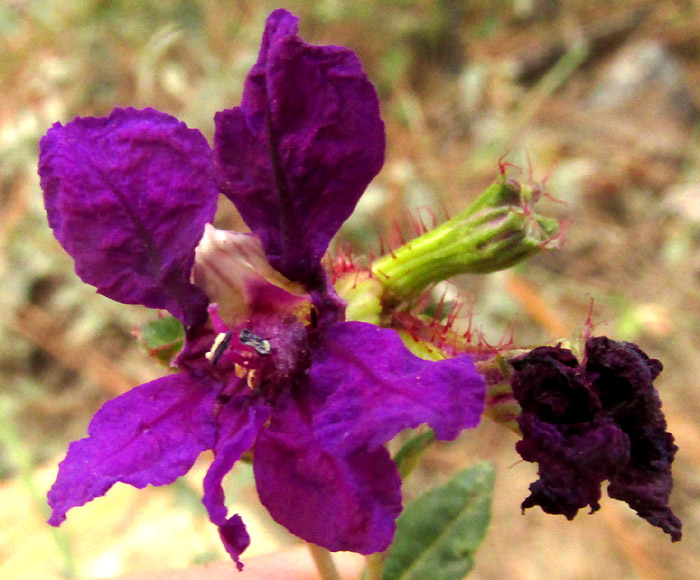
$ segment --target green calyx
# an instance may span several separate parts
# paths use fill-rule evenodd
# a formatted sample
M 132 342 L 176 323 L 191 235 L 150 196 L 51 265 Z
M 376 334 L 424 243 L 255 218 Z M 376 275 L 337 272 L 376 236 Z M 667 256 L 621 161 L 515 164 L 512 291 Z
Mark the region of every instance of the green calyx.
M 503 178 L 493 184 L 464 211 L 450 220 L 375 261 L 372 265 L 372 272 L 382 284 L 388 294 L 401 298 L 416 295 L 431 284 L 445 280 L 459 274 L 484 274 L 506 269 L 541 251 L 558 238 L 559 224 L 555 218 L 545 218 L 534 213 L 533 206 L 541 195 L 540 189 L 527 185 L 521 185 Z
M 151 355 L 155 357 L 165 366 L 169 366 L 173 360 L 181 350 L 185 339 L 185 332 L 182 323 L 174 317 L 170 316 L 166 316 L 146 323 L 141 326 L 139 334 L 139 340 L 148 350 Z
M 350 272 L 338 278 L 334 283 L 337 294 L 347 301 L 346 320 L 351 321 L 359 321 L 377 325 L 381 325 L 382 304 L 381 299 L 384 290 L 380 281 L 369 275 L 369 272 Z

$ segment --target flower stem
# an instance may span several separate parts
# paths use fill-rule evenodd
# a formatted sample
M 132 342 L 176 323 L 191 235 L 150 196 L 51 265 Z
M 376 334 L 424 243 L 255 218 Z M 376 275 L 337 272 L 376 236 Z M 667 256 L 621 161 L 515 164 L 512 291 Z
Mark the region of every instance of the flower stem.
M 429 447 L 437 440 L 434 431 L 428 430 L 418 435 L 407 442 L 394 457 L 394 460 L 401 476 L 402 480 L 406 479 L 418 464 Z
M 309 542 L 308 547 L 317 569 L 322 580 L 342 580 L 329 551 L 321 547 Z
M 383 576 L 384 561 L 386 554 L 384 553 L 377 553 L 368 556 L 367 559 L 366 573 L 365 580 L 382 580 Z

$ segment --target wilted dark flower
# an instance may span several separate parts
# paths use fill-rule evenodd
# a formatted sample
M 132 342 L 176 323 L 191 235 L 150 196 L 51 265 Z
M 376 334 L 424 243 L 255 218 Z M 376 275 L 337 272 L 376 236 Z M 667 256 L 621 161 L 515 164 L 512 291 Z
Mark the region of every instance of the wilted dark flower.
M 279 9 L 267 21 L 259 58 L 247 78 L 241 106 L 217 114 L 214 152 L 200 133 L 158 110 L 117 109 L 107 118 L 79 118 L 64 126 L 56 124 L 42 140 L 39 171 L 50 224 L 62 245 L 74 258 L 78 275 L 113 300 L 168 310 L 186 326 L 186 343 L 176 362 L 179 372 L 138 387 L 102 406 L 88 428 L 89 437 L 72 443 L 49 495 L 52 525 L 60 525 L 69 510 L 106 493 L 118 481 L 138 487 L 169 484 L 188 471 L 202 450 L 213 449 L 215 458 L 204 480 L 204 503 L 231 557 L 237 561 L 250 540 L 239 515 L 228 516 L 221 481 L 244 452 L 253 447 L 256 483 L 260 498 L 275 519 L 298 536 L 329 549 L 372 553 L 389 547 L 401 505 L 399 473 L 383 445 L 402 429 L 428 422 L 442 440 L 478 423 L 484 402 L 484 383 L 467 355 L 438 362 L 427 362 L 410 354 L 395 331 L 345 319 L 345 305 L 328 281 L 321 261 L 330 241 L 383 163 L 384 133 L 376 93 L 351 50 L 307 45 L 297 35 L 297 18 Z M 208 225 L 215 215 L 219 189 L 233 201 L 253 234 L 218 232 Z
M 538 463 L 540 479 L 530 486 L 531 494 L 522 504 L 523 509 L 538 505 L 547 513 L 562 514 L 571 520 L 584 506 L 590 506 L 591 513 L 599 509 L 602 481 L 609 480 L 608 495 L 626 502 L 643 518 L 653 525 L 660 527 L 676 541 L 681 539 L 681 523 L 667 505 L 672 486 L 671 465 L 677 448 L 668 432 L 659 397 L 652 383 L 663 368 L 657 359 L 651 359 L 634 344 L 613 341 L 603 336 L 587 339 L 583 364 L 579 363 L 571 351 L 560 347 L 540 347 L 512 361 L 515 372 L 512 378 L 513 393 L 523 409 L 517 421 L 524 438 L 515 445 L 523 459 Z

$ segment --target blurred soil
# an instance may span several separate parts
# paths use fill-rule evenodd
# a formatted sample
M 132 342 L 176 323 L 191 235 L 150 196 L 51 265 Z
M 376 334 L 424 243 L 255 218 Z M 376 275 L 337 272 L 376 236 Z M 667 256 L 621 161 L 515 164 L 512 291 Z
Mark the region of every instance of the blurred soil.
M 683 541 L 675 545 L 622 504 L 604 498 L 600 512 L 570 521 L 531 510 L 522 516 L 519 507 L 535 477 L 535 466 L 518 461 L 513 433 L 486 423 L 453 445 L 437 445 L 406 489 L 408 496 L 443 479 L 466 463 L 488 457 L 499 466 L 492 528 L 477 558 L 474 580 L 586 580 L 601 579 L 676 580 L 700 578 L 700 381 L 700 149 L 698 139 L 700 68 L 700 3 L 691 1 L 478 0 L 371 0 L 361 3 L 288 1 L 286 7 L 301 17 L 302 36 L 311 43 L 345 45 L 356 51 L 380 93 L 389 142 L 386 164 L 341 235 L 359 253 L 374 250 L 427 206 L 440 219 L 455 213 L 496 178 L 499 158 L 507 152 L 513 177 L 543 181 L 555 200 L 544 200 L 539 211 L 569 222 L 566 245 L 506 273 L 456 281 L 475 308 L 474 320 L 489 340 L 498 341 L 514 321 L 516 344 L 539 344 L 581 331 L 593 299 L 596 332 L 635 342 L 666 366 L 657 384 L 680 449 L 674 467 L 673 508 L 685 523 Z M 269 1 L 167 0 L 152 3 L 133 0 L 10 0 L 0 4 L 0 370 L 0 578 L 51 580 L 71 572 L 84 580 L 142 569 L 178 567 L 225 557 L 196 499 L 203 466 L 174 488 L 138 491 L 117 486 L 106 497 L 74 512 L 57 535 L 44 522 L 43 496 L 70 441 L 83 436 L 89 419 L 104 401 L 163 372 L 137 345 L 131 332 L 154 313 L 106 301 L 74 276 L 71 261 L 54 240 L 46 223 L 36 171 L 37 142 L 52 122 L 106 114 L 115 106 L 153 107 L 171 113 L 212 137 L 214 112 L 238 104 L 245 73 L 255 60 L 265 17 L 276 5 Z M 266 552 L 294 542 L 258 509 L 250 471 L 241 466 L 228 485 L 252 530 L 252 553 Z M 230 204 L 222 201 L 218 226 L 239 229 L 244 227 Z

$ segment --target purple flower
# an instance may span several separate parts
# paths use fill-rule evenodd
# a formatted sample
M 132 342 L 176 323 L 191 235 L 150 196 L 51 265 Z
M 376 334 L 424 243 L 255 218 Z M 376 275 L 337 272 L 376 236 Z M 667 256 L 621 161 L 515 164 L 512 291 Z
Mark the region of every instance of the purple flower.
M 524 438 L 515 445 L 523 459 L 539 464 L 539 480 L 530 485 L 531 494 L 522 504 L 523 509 L 538 505 L 547 513 L 562 514 L 571 520 L 584 506 L 590 506 L 591 513 L 599 509 L 602 481 L 609 480 L 608 495 L 626 502 L 643 518 L 653 525 L 660 527 L 675 541 L 681 540 L 681 523 L 667 505 L 672 486 L 671 465 L 677 448 L 670 433 L 666 432 L 666 423 L 653 381 L 662 370 L 662 365 L 657 359 L 651 359 L 634 344 L 612 341 L 604 336 L 587 339 L 583 365 L 569 350 L 559 347 L 539 347 L 512 362 L 516 372 L 512 378 L 513 393 L 523 409 L 518 422 Z
M 138 387 L 104 405 L 91 422 L 87 438 L 72 443 L 49 495 L 52 525 L 60 525 L 69 510 L 104 494 L 117 481 L 139 487 L 168 484 L 187 472 L 202 451 L 212 449 L 215 457 L 205 478 L 203 502 L 231 557 L 237 562 L 250 541 L 239 515 L 228 515 L 221 481 L 246 450 L 253 448 L 255 478 L 260 499 L 277 521 L 302 538 L 332 550 L 350 550 L 365 554 L 385 550 L 392 540 L 395 519 L 401 510 L 400 477 L 384 445 L 401 430 L 428 422 L 440 439 L 454 439 L 462 429 L 477 425 L 483 408 L 484 383 L 467 355 L 433 363 L 412 356 L 394 331 L 359 322 L 345 321 L 345 306 L 328 281 L 321 262 L 330 241 L 384 161 L 384 133 L 376 95 L 353 52 L 337 47 L 308 46 L 297 37 L 297 18 L 280 9 L 267 20 L 259 58 L 247 78 L 241 106 L 217 114 L 214 152 L 200 133 L 155 110 L 116 109 L 107 119 L 80 118 L 51 128 L 42 141 L 39 171 L 50 224 L 58 239 L 75 260 L 77 275 L 114 300 L 168 310 L 185 324 L 187 341 L 176 362 L 179 372 Z M 218 232 L 208 225 L 214 217 L 219 189 L 234 202 L 253 234 Z

